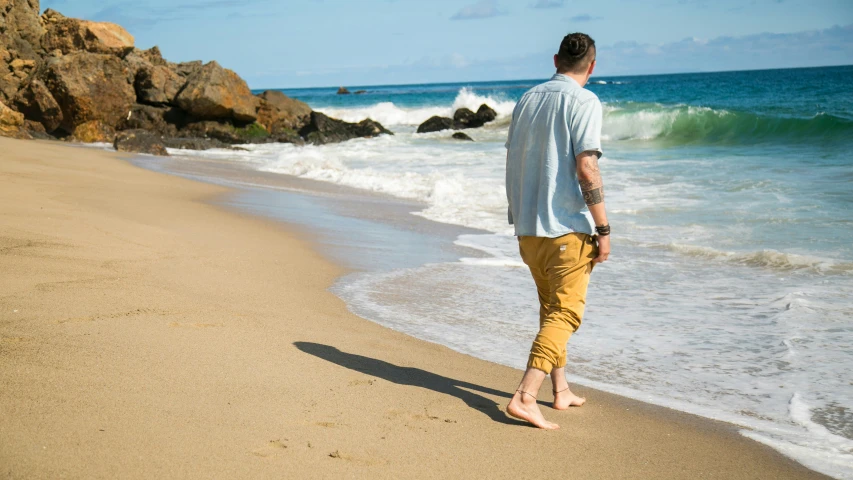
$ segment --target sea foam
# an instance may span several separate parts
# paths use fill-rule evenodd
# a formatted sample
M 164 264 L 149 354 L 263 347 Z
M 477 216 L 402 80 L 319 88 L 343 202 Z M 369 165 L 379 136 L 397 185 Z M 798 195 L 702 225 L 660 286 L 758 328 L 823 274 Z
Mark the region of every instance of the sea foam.
M 488 95 L 480 95 L 467 88 L 462 88 L 450 106 L 399 107 L 392 102 L 380 102 L 372 105 L 361 107 L 337 108 L 322 108 L 316 109 L 330 116 L 350 122 L 357 122 L 369 117 L 387 126 L 410 125 L 419 125 L 432 116 L 452 117 L 455 111 L 460 108 L 467 108 L 476 112 L 481 105 L 486 104 L 496 111 L 499 119 L 511 116 L 515 102 Z

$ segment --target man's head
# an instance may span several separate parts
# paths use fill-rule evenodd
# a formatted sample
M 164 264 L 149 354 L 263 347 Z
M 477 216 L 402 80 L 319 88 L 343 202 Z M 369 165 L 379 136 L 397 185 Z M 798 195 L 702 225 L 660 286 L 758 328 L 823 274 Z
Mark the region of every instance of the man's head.
M 595 42 L 589 35 L 582 33 L 572 33 L 565 36 L 561 43 L 558 53 L 554 57 L 554 63 L 558 73 L 585 77 L 587 78 L 591 75 L 595 65 L 596 53 Z

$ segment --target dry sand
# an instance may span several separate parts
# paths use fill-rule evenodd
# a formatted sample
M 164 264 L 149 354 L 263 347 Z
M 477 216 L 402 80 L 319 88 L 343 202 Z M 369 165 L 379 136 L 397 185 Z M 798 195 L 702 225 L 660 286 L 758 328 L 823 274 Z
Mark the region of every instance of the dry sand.
M 205 202 L 227 190 L 136 168 L 112 153 L 48 143 L 0 139 L 0 477 L 17 478 L 643 478 L 799 479 L 823 477 L 738 434 L 735 427 L 576 386 L 589 400 L 585 406 L 562 413 L 543 407 L 546 417 L 564 427 L 556 432 L 539 431 L 507 418 L 502 410 L 522 373 L 396 333 L 351 314 L 326 288 L 343 272 L 313 251 L 311 239 L 288 230 L 287 226 L 219 209 Z M 546 386 L 539 398 L 550 400 Z

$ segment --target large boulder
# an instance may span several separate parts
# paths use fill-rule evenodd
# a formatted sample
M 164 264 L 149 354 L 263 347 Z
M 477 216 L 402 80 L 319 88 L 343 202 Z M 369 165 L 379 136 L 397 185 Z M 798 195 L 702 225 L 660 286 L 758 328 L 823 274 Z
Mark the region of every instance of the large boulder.
M 62 110 L 62 119 L 60 128 L 71 134 L 76 126 L 94 120 L 99 120 L 108 125 L 117 125 L 121 119 L 127 116 L 135 102 L 136 94 L 130 82 L 128 70 L 119 58 L 112 55 L 79 52 L 58 58 L 54 58 L 49 61 L 43 75 L 43 81 Z
M 14 99 L 16 108 L 25 115 L 28 120 L 38 122 L 44 126 L 46 132 L 54 132 L 62 123 L 64 118 L 63 113 L 58 103 L 45 85 L 41 80 L 35 79 L 31 81 L 20 90 Z
M 453 122 L 454 129 L 477 128 L 483 126 L 485 122 L 478 118 L 474 112 L 467 108 L 460 108 L 454 113 Z
M 497 112 L 486 104 L 482 104 L 478 109 L 476 113 L 476 116 L 485 123 L 493 121 L 497 118 Z
M 288 97 L 279 91 L 266 91 L 259 95 L 260 103 L 257 122 L 264 126 L 270 133 L 277 134 L 286 130 L 291 130 L 296 131 L 302 128 L 309 120 L 311 112 L 311 108 L 303 102 Z
M 217 62 L 212 61 L 190 75 L 185 86 L 176 99 L 178 105 L 193 116 L 205 120 L 231 120 L 248 123 L 253 122 L 257 119 L 257 110 L 260 102 L 251 92 L 247 84 L 233 71 L 223 68 Z
M 134 38 L 125 29 L 118 25 L 106 22 L 96 22 L 65 17 L 49 8 L 42 16 L 42 22 L 46 28 L 46 32 L 42 40 L 42 46 L 47 52 L 59 50 L 63 55 L 79 51 L 86 51 L 94 53 L 116 53 L 134 46 Z
M 309 122 L 299 132 L 306 142 L 317 145 L 341 142 L 356 138 L 365 137 L 373 137 L 383 134 L 393 134 L 377 122 L 370 119 L 364 120 L 358 123 L 350 123 L 335 119 L 318 112 L 311 112 Z
M 186 82 L 185 78 L 166 66 L 153 65 L 149 68 L 140 69 L 135 78 L 135 89 L 137 93 L 137 100 L 141 103 L 165 105 L 166 104 L 175 104 L 176 97 Z
M 127 130 L 117 134 L 114 142 L 114 146 L 117 151 L 149 154 L 161 156 L 169 156 L 165 146 L 159 136 L 144 130 Z
M 0 136 L 4 136 L 16 138 L 30 138 L 23 127 L 25 122 L 24 115 L 13 110 L 0 101 Z
M 438 116 L 433 116 L 421 124 L 417 129 L 417 133 L 426 133 L 439 131 L 453 128 L 454 121 L 450 118 Z
M 177 95 L 186 83 L 186 76 L 178 73 L 178 65 L 164 60 L 157 46 L 147 50 L 134 49 L 126 53 L 123 58 L 133 82 L 138 102 L 153 105 L 172 105 L 177 106 L 176 99 Z

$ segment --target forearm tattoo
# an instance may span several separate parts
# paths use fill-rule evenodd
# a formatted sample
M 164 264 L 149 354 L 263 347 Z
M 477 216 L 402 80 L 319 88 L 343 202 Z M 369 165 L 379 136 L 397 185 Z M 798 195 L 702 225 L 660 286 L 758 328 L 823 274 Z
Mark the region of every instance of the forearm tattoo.
M 579 179 L 581 190 L 586 204 L 590 206 L 602 203 L 604 199 L 603 183 L 598 165 L 598 159 L 594 156 L 585 162 L 584 168 L 582 168 L 583 174 L 583 178 Z
M 589 206 L 600 204 L 604 201 L 604 194 L 603 187 L 599 187 L 592 190 L 586 191 L 582 191 L 585 203 Z

